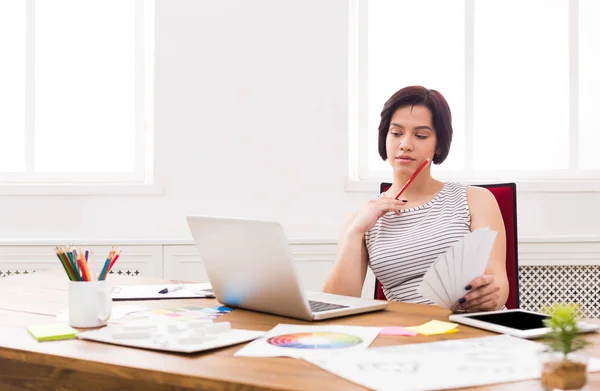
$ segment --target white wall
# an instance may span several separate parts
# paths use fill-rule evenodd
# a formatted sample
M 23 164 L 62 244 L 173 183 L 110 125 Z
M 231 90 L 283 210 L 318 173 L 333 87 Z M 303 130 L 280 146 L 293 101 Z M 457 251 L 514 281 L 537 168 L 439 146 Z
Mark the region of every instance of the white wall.
M 165 195 L 150 196 L 0 196 L 0 238 L 34 238 L 191 239 L 184 218 L 187 213 L 239 216 L 281 220 L 290 238 L 334 239 L 345 215 L 375 193 L 348 193 L 343 190 L 348 171 L 347 0 L 220 0 L 156 0 L 156 93 L 155 105 L 156 181 L 165 185 Z M 600 236 L 598 193 L 520 193 L 519 198 L 519 229 L 522 237 L 575 236 Z

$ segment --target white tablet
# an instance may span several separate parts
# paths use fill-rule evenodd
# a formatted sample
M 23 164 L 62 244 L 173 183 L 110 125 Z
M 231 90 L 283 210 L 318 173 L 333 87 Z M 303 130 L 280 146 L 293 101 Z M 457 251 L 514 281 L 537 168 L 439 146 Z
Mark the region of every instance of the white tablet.
M 548 315 L 519 309 L 507 310 L 485 312 L 456 314 L 450 315 L 449 320 L 454 322 L 471 326 L 495 332 L 523 338 L 535 338 L 543 336 L 549 332 L 550 328 L 545 327 L 542 321 L 548 317 Z M 599 329 L 600 325 L 582 322 L 577 323 L 581 333 L 593 332 Z

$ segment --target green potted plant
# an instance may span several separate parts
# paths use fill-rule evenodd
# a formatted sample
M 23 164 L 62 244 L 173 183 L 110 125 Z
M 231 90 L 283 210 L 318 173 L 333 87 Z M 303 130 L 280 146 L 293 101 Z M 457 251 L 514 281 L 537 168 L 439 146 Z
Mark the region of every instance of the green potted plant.
M 543 311 L 551 316 L 543 321 L 545 326 L 551 329 L 550 333 L 545 337 L 545 341 L 550 349 L 542 353 L 542 384 L 545 390 L 557 389 L 562 390 L 577 390 L 583 388 L 587 381 L 587 356 L 582 353 L 576 353 L 590 344 L 578 334 L 577 321 L 578 306 L 571 304 L 557 304 L 547 308 Z

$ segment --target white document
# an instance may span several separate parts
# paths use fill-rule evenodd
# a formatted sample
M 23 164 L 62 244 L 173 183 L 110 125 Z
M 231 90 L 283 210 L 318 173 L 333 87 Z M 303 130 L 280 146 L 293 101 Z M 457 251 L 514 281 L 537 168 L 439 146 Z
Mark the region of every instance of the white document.
M 112 301 L 148 300 L 173 299 L 202 298 L 213 298 L 214 296 L 210 283 L 200 283 L 198 284 L 171 284 L 149 285 L 120 285 L 116 286 L 112 294 Z M 165 293 L 158 293 L 165 289 L 174 289 L 178 289 Z
M 493 244 L 498 233 L 487 228 L 482 228 L 473 232 L 465 238 L 469 240 L 468 253 L 463 249 L 463 267 L 461 281 L 456 287 L 462 289 L 458 296 L 454 301 L 455 302 L 467 292 L 463 288 L 473 280 L 483 274 L 487 265 Z M 466 241 L 463 246 L 467 246 Z
M 505 335 L 497 336 L 367 349 L 363 352 L 353 352 L 304 359 L 343 378 L 374 390 L 401 390 L 413 391 L 469 387 L 541 378 L 541 366 L 537 353 L 546 348 L 542 344 Z M 591 370 L 598 368 L 594 358 L 589 364 Z
M 268 332 L 264 337 L 255 340 L 236 352 L 234 356 L 265 357 L 274 357 L 285 356 L 299 358 L 305 358 L 310 357 L 317 358 L 334 353 L 344 354 L 353 352 L 366 350 L 381 331 L 381 327 L 341 326 L 307 326 L 283 324 L 279 324 Z
M 477 230 L 466 235 L 455 243 L 444 253 L 439 256 L 425 274 L 422 282 L 418 289 L 419 294 L 438 305 L 450 309 L 456 305 L 458 300 L 466 293 L 465 288 L 470 282 L 484 273 L 497 233 L 486 227 Z
M 191 353 L 214 349 L 246 342 L 262 336 L 266 332 L 249 330 L 231 329 L 230 322 L 222 322 L 214 323 L 210 320 L 197 319 L 184 322 L 171 320 L 127 322 L 123 325 L 112 325 L 99 329 L 78 333 L 77 338 L 107 343 L 147 349 L 187 353 Z
M 446 308 L 451 308 L 451 303 L 446 301 L 444 294 L 440 291 L 441 285 L 434 286 L 430 285 L 430 282 L 424 279 L 419 288 L 419 293 L 430 300 L 439 305 Z M 438 291 L 435 290 L 437 287 Z
M 451 259 L 456 260 L 453 263 L 454 275 L 456 276 L 454 280 L 454 287 L 453 296 L 464 290 L 464 286 L 460 287 L 457 282 L 462 274 L 462 262 L 461 257 L 464 241 L 460 240 L 451 245 L 450 253 Z M 454 303 L 451 303 L 450 306 L 451 307 Z

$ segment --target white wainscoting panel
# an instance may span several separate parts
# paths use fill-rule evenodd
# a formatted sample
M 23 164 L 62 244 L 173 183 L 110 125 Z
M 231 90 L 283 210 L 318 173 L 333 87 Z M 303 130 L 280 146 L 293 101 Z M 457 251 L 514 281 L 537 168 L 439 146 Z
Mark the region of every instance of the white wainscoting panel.
M 291 250 L 295 268 L 303 289 L 313 291 L 321 291 L 326 279 L 334 264 L 336 255 L 336 247 L 335 243 L 296 243 L 291 245 Z
M 587 240 L 574 238 L 542 239 L 519 242 L 519 264 L 521 268 L 520 285 L 522 307 L 538 311 L 541 305 L 561 300 L 574 300 L 584 304 L 586 316 L 599 317 L 597 309 L 600 305 L 600 289 L 594 279 L 600 269 L 600 238 Z M 193 242 L 189 241 L 120 241 L 118 246 L 123 252 L 112 272 L 130 275 L 202 282 L 209 282 L 204 266 Z M 63 239 L 32 242 L 0 240 L 0 277 L 61 267 L 52 247 L 69 243 Z M 321 290 L 336 260 L 336 241 L 310 240 L 290 242 L 293 261 L 302 285 L 307 290 Z M 76 247 L 92 249 L 92 269 L 99 271 L 110 249 L 109 241 L 83 241 L 79 240 Z M 372 298 L 374 289 L 374 276 L 369 268 L 361 296 Z
M 163 250 L 164 278 L 174 280 L 180 280 L 196 282 L 209 282 L 204 265 L 195 245 L 164 245 Z
M 159 245 L 129 245 L 125 246 L 118 246 L 121 251 L 121 255 L 112 268 L 111 273 L 115 273 L 125 275 L 160 278 L 163 276 L 163 246 Z M 93 247 L 94 260 L 98 266 L 98 271 L 102 267 L 110 250 L 110 246 Z
M 53 251 L 52 247 L 40 246 L 0 246 L 0 277 L 31 273 L 36 271 L 62 267 L 59 261 Z
M 44 270 L 62 267 L 53 250 L 55 246 L 63 245 L 63 242 L 52 245 L 36 246 L 0 246 L 0 276 L 9 276 L 15 274 L 29 273 L 38 270 Z M 137 275 L 147 277 L 162 277 L 163 273 L 162 246 L 158 245 L 146 246 L 118 246 L 123 251 L 114 266 L 112 272 L 127 275 Z M 100 271 L 110 250 L 110 246 L 78 245 L 77 248 L 86 248 L 91 251 L 90 262 L 92 272 L 96 273 Z
M 587 241 L 573 241 L 569 242 L 523 242 L 519 243 L 519 266 L 571 266 L 600 265 L 600 241 L 589 242 Z

